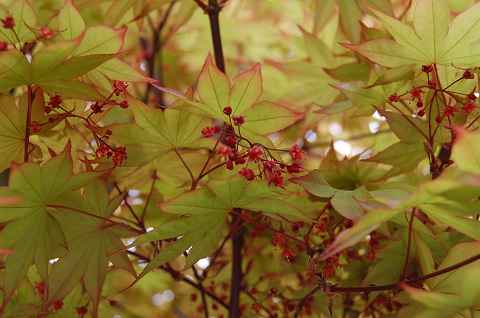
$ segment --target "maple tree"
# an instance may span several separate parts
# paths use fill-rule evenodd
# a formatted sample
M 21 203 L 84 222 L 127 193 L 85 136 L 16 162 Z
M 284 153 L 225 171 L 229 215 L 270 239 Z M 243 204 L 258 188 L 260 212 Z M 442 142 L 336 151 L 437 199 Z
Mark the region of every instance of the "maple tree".
M 0 7 L 0 171 L 0 259 L 1 317 L 275 317 L 477 317 L 480 307 L 480 287 L 476 281 L 480 270 L 480 168 L 478 88 L 479 72 L 480 3 L 470 0 L 313 1 L 171 0 L 60 1 L 14 0 Z

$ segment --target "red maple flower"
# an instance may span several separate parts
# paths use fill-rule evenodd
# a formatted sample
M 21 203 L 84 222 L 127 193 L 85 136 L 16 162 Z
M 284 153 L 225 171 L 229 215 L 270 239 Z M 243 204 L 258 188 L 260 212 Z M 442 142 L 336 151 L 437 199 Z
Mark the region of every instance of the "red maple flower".
M 435 89 L 437 84 L 435 80 L 432 80 L 428 82 L 428 87 L 431 89 Z
M 15 24 L 14 20 L 12 16 L 8 15 L 5 19 L 0 19 L 0 20 L 3 24 L 3 27 L 9 29 L 14 29 L 12 28 L 16 25 Z
M 39 37 L 45 40 L 53 39 L 53 31 L 49 29 L 42 27 L 41 29 L 41 33 Z
M 113 163 L 117 166 L 119 167 L 123 165 L 125 160 L 127 159 L 126 150 L 126 148 L 124 147 L 119 147 L 115 149 L 115 154 L 112 159 Z
M 253 180 L 255 177 L 255 175 L 252 170 L 244 167 L 239 173 L 241 176 L 245 178 L 249 181 Z
M 426 73 L 429 73 L 433 71 L 433 67 L 430 65 L 422 65 L 422 71 Z
M 233 115 L 232 118 L 234 122 L 234 125 L 241 125 L 245 123 L 245 117 L 244 115 L 236 116 L 238 115 Z
M 336 257 L 331 257 L 326 260 L 327 262 L 327 264 L 332 265 L 330 266 L 337 267 L 339 264 L 339 259 Z
M 7 51 L 8 49 L 8 43 L 5 41 L 0 41 L 0 51 Z
M 447 105 L 444 110 L 444 112 L 445 116 L 450 117 L 455 117 L 455 112 L 459 111 L 458 110 L 458 108 L 452 105 Z
M 462 108 L 460 109 L 464 110 L 464 112 L 468 115 L 473 112 L 476 108 L 476 105 L 474 103 L 470 102 L 466 102 Z
M 290 225 L 292 232 L 297 233 L 298 233 L 299 229 L 304 227 L 304 222 L 302 221 L 297 221 L 299 222 L 294 222 L 294 223 Z
M 398 93 L 396 93 L 392 94 L 389 98 L 389 101 L 393 103 L 394 102 L 398 102 L 400 99 L 398 95 L 396 94 Z
M 412 95 L 412 100 L 417 99 L 421 100 L 421 94 L 425 93 L 420 89 L 418 88 L 414 88 L 410 91 L 411 97 Z
M 42 295 L 43 295 L 45 291 L 46 285 L 44 282 L 41 282 L 36 285 L 35 289 L 37 293 L 37 294 Z
M 119 96 L 121 92 L 125 92 L 127 87 L 128 87 L 128 84 L 125 83 L 120 81 L 114 81 L 114 94 L 117 96 Z
M 56 96 L 50 97 L 50 102 L 49 100 L 48 105 L 52 107 L 52 108 L 56 108 L 59 107 L 62 102 L 62 100 L 60 96 L 58 95 L 54 95 Z
M 217 150 L 217 154 L 222 155 L 224 159 L 228 159 L 228 156 L 232 156 L 233 154 L 232 148 L 231 148 L 227 146 L 222 146 L 224 147 L 219 147 L 221 148 Z
M 35 121 L 32 121 L 30 125 L 30 133 L 33 134 L 39 132 L 40 132 L 40 131 L 42 127 L 43 126 L 39 123 Z
M 285 247 L 287 244 L 285 237 L 280 235 L 277 235 L 272 238 L 271 242 L 275 247 L 279 246 L 281 247 Z
M 258 147 L 253 147 L 255 148 L 250 148 L 247 150 L 247 154 L 249 159 L 249 162 L 256 162 L 260 160 L 260 156 L 264 154 L 263 153 L 262 150 Z
M 242 157 L 235 159 L 235 164 L 238 165 L 244 164 L 246 161 L 247 160 L 243 157 Z
M 214 134 L 214 132 L 212 128 L 210 127 L 205 127 L 201 132 L 204 136 L 205 138 L 212 137 Z
M 289 153 L 293 160 L 301 160 L 304 158 L 303 155 L 304 154 L 307 152 L 303 150 L 301 150 L 300 146 L 296 144 L 289 150 Z
M 77 314 L 82 316 L 83 315 L 87 314 L 88 312 L 88 310 L 86 306 L 81 306 L 83 307 L 77 307 L 75 308 L 77 312 Z
M 295 260 L 295 256 L 296 256 L 295 252 L 292 248 L 288 247 L 286 247 L 283 252 L 282 255 L 282 257 L 286 259 L 286 260 L 290 262 Z
M 103 111 L 103 109 L 102 109 L 105 104 L 102 102 L 98 102 L 98 101 L 96 102 L 90 106 L 90 107 L 94 114 L 102 113 Z
M 57 311 L 61 309 L 62 309 L 63 305 L 63 301 L 62 300 L 58 300 L 54 302 L 53 305 L 54 309 Z
M 304 171 L 303 167 L 301 162 L 293 162 L 291 165 L 287 166 L 287 171 L 290 173 L 299 173 Z
M 268 185 L 269 187 L 273 184 L 275 186 L 285 189 L 284 185 L 284 179 L 281 175 L 281 173 L 277 171 L 278 172 L 270 173 Z
M 468 70 L 466 70 L 463 74 L 463 78 L 468 79 L 474 79 L 475 77 L 474 73 L 473 73 Z
M 323 271 L 325 277 L 328 278 L 333 277 L 331 276 L 335 275 L 336 269 L 329 265 L 325 267 Z
M 276 163 L 273 161 L 265 161 L 264 164 L 265 170 L 270 171 L 268 172 L 273 172 L 277 170 L 278 169 Z
M 230 136 L 228 136 L 227 135 L 226 140 L 227 145 L 232 146 L 234 146 L 236 142 L 234 137 Z

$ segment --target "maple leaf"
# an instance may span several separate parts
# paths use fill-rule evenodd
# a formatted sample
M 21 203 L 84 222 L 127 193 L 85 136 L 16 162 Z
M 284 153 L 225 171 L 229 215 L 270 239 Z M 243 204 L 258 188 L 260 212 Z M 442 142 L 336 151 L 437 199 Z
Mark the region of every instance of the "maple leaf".
M 477 57 L 480 52 L 480 46 L 478 42 L 480 29 L 480 4 L 476 4 L 460 14 L 450 23 L 450 9 L 447 0 L 419 0 L 416 5 L 414 13 L 413 28 L 390 16 L 372 7 L 365 4 L 380 20 L 396 41 L 385 39 L 368 41 L 360 44 L 350 44 L 342 43 L 343 46 L 361 54 L 374 62 L 387 67 L 398 67 L 411 64 L 420 65 L 439 64 L 448 66 L 452 65 L 465 66 L 475 65 L 479 62 Z
M 22 201 L 9 205 L 0 205 L 0 222 L 8 222 L 0 235 L 0 247 L 12 250 L 16 252 L 8 256 L 6 260 L 4 275 L 4 291 L 3 308 L 7 305 L 8 301 L 28 270 L 30 266 L 34 261 L 38 272 L 44 281 L 48 281 L 48 261 L 58 256 L 68 247 L 64 232 L 58 220 L 60 214 L 48 206 L 64 199 L 75 190 L 80 188 L 100 177 L 104 173 L 90 172 L 72 174 L 72 159 L 70 153 L 71 147 L 69 142 L 63 152 L 48 161 L 42 166 L 36 163 L 30 162 L 21 165 L 13 164 L 8 187 L 0 187 L 0 197 L 6 198 L 13 197 L 23 197 Z
M 84 188 L 84 200 L 80 197 L 75 197 L 75 209 L 67 209 L 60 207 L 67 204 L 73 197 L 67 197 L 65 201 L 56 203 L 56 208 L 65 214 L 57 218 L 65 231 L 68 244 L 68 250 L 65 256 L 61 257 L 54 265 L 49 277 L 49 303 L 63 298 L 69 294 L 82 278 L 84 286 L 92 301 L 94 310 L 94 317 L 96 315 L 103 286 L 109 266 L 109 260 L 115 266 L 123 269 L 135 276 L 136 274 L 126 253 L 120 253 L 110 256 L 106 256 L 124 247 L 121 237 L 129 237 L 139 234 L 116 224 L 105 221 L 119 206 L 124 196 L 120 196 L 110 201 L 104 184 L 100 181 L 94 181 Z M 79 209 L 104 219 L 97 218 L 74 211 Z
M 260 65 L 256 64 L 253 68 L 239 74 L 230 81 L 227 76 L 218 69 L 213 63 L 211 55 L 209 54 L 198 79 L 198 93 L 200 101 L 195 100 L 178 91 L 153 84 L 156 88 L 173 95 L 179 98 L 183 103 L 170 106 L 172 108 L 181 108 L 196 113 L 218 119 L 227 123 L 231 122 L 230 117 L 223 112 L 224 107 L 231 107 L 232 111 L 231 116 L 245 116 L 245 123 L 241 125 L 242 132 L 245 131 L 253 135 L 266 135 L 283 129 L 291 125 L 303 117 L 303 113 L 297 113 L 284 106 L 279 105 L 268 101 L 258 101 L 263 91 Z
M 150 107 L 127 93 L 125 95 L 133 111 L 136 123 L 130 123 L 110 126 L 106 127 L 113 132 L 112 140 L 118 141 L 124 144 L 127 148 L 129 154 L 128 165 L 133 166 L 139 166 L 151 161 L 161 155 L 177 148 L 192 148 L 197 149 L 214 147 L 215 140 L 208 138 L 202 138 L 201 131 L 203 127 L 211 125 L 211 119 L 201 115 L 184 111 L 177 109 L 169 108 L 164 111 Z
M 228 229 L 226 221 L 229 212 L 236 208 L 242 208 L 255 211 L 260 211 L 266 215 L 282 220 L 288 219 L 312 221 L 316 222 L 301 211 L 296 206 L 304 203 L 296 202 L 297 197 L 290 201 L 286 191 L 277 188 L 269 187 L 267 181 L 255 180 L 247 184 L 247 180 L 238 176 L 234 176 L 226 180 L 213 180 L 208 182 L 206 187 L 181 194 L 175 198 L 158 204 L 162 211 L 167 213 L 181 216 L 158 227 L 142 236 L 127 248 L 140 245 L 148 242 L 183 236 L 157 255 L 145 268 L 132 285 L 145 276 L 148 272 L 183 254 L 188 248 L 192 247 L 188 255 L 185 268 L 192 266 L 200 259 L 209 255 L 215 250 L 220 239 Z

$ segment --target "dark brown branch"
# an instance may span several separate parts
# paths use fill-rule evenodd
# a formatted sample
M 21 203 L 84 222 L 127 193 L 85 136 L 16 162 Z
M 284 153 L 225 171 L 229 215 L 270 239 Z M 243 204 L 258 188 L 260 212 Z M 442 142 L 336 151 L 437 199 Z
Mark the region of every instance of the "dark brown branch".
M 414 279 L 408 280 L 405 282 L 409 285 L 424 281 L 424 280 L 438 276 L 457 269 L 469 264 L 480 259 L 480 254 L 478 254 L 461 262 L 448 267 L 438 271 L 425 275 L 419 277 Z M 394 289 L 402 289 L 399 287 L 399 283 L 387 285 L 378 286 L 360 287 L 340 287 L 332 286 L 331 289 L 332 292 L 365 292 L 382 291 Z
M 209 16 L 212 37 L 214 50 L 215 59 L 215 63 L 219 70 L 225 73 L 225 66 L 223 53 L 222 44 L 220 33 L 219 18 L 219 13 L 221 9 L 220 5 L 218 4 L 217 0 L 209 0 L 209 4 L 207 8 L 207 12 Z
M 241 285 L 243 277 L 242 268 L 241 269 L 242 259 L 243 233 L 243 228 L 241 228 L 232 233 L 232 274 L 231 279 L 230 302 L 230 308 L 229 317 L 232 318 L 240 317 L 240 297 Z M 241 217 L 235 213 L 236 214 L 232 214 L 232 231 L 233 229 L 233 225 L 237 223 Z M 242 211 L 237 210 L 238 214 Z
M 161 38 L 161 33 L 176 1 L 172 1 L 169 6 L 161 22 L 156 29 L 150 19 L 147 19 L 151 26 L 153 33 L 153 37 L 151 50 L 150 55 L 146 60 L 148 68 L 148 76 L 155 79 L 159 80 L 163 86 L 163 65 L 162 48 L 165 44 Z M 164 105 L 163 96 L 163 92 L 160 90 L 155 90 L 155 93 L 158 99 L 158 104 Z M 148 102 L 148 97 L 152 87 L 152 86 L 149 82 L 147 88 L 144 99 L 145 104 Z M 146 47 L 146 43 L 144 43 L 144 50 Z

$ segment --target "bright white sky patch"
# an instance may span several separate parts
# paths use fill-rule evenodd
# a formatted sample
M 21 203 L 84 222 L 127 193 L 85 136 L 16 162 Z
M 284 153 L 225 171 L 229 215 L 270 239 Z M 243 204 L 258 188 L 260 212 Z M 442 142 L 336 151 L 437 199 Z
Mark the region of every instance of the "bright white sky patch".
M 374 134 L 378 131 L 379 127 L 380 126 L 378 122 L 370 122 L 369 123 L 368 122 L 369 128 L 372 134 Z
M 386 118 L 382 116 L 376 111 L 372 116 L 374 118 L 378 120 L 380 120 L 385 121 L 386 119 Z
M 154 306 L 159 306 L 163 304 L 165 302 L 164 297 L 162 294 L 159 293 L 152 296 L 151 301 Z
M 334 136 L 338 136 L 338 135 L 342 134 L 343 130 L 343 129 L 338 123 L 334 122 L 329 124 L 329 129 L 330 133 Z
M 343 140 L 338 140 L 334 142 L 334 149 L 338 152 L 344 156 L 347 156 L 351 154 L 352 150 L 352 149 L 351 145 Z
M 210 264 L 210 258 L 208 257 L 206 258 L 200 259 L 196 264 L 199 268 L 204 269 L 206 269 Z
M 311 143 L 315 142 L 317 139 L 317 134 L 312 130 L 308 130 L 305 135 L 306 140 Z

